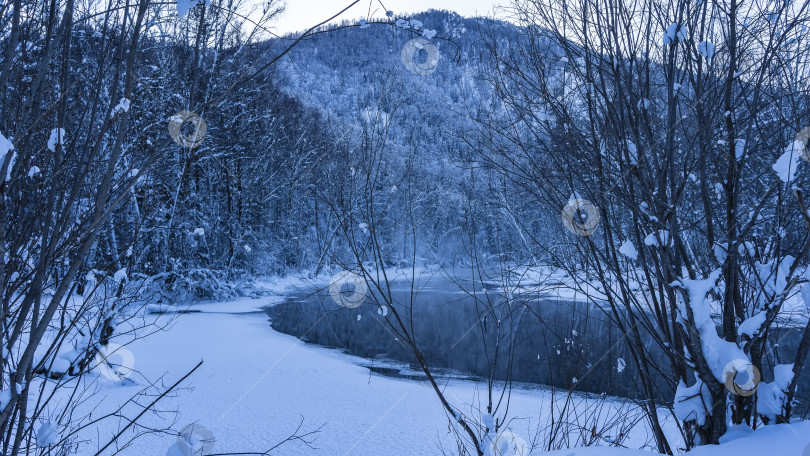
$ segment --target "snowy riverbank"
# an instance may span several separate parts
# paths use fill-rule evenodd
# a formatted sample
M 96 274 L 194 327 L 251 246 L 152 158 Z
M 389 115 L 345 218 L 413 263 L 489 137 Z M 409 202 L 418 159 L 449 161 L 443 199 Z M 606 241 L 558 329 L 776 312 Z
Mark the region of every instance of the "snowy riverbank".
M 127 347 L 133 353 L 137 374 L 131 377 L 137 384 L 115 384 L 101 377 L 103 393 L 92 398 L 108 397 L 98 410 L 119 403 L 145 386 L 147 381 L 163 377 L 166 385 L 172 384 L 202 360 L 203 364 L 172 397 L 167 397 L 157 405 L 160 414 L 147 413 L 140 425 L 179 430 L 193 422 L 210 432 L 217 441 L 208 453 L 263 452 L 295 432 L 303 418 L 302 433 L 320 428 L 311 447 L 301 441 L 288 442 L 271 453 L 275 455 L 421 455 L 454 454 L 455 446 L 453 435 L 448 432 L 448 420 L 434 392 L 423 382 L 389 378 L 372 374 L 353 359 L 336 351 L 310 346 L 273 330 L 260 308 L 281 299 L 277 296 L 222 303 L 207 303 L 190 306 L 196 313 L 157 316 L 161 323 L 171 323 L 167 329 L 135 342 Z M 544 389 L 514 391 L 509 406 L 511 432 L 530 442 L 537 429 L 546 425 L 550 392 Z M 446 393 L 454 405 L 468 412 L 478 407 L 486 392 L 485 384 L 455 380 L 447 382 Z M 778 435 L 786 455 L 803 455 L 800 451 L 810 440 L 810 426 L 802 423 L 793 427 L 781 426 L 762 432 Z M 166 455 L 177 437 L 167 434 L 143 435 L 119 455 Z M 81 437 L 94 443 L 83 446 L 82 455 L 95 453 L 97 446 L 118 429 L 120 423 L 107 422 L 106 428 L 88 428 Z M 716 449 L 702 449 L 692 454 L 703 456 L 762 454 L 749 450 L 756 447 L 744 439 Z M 567 450 L 556 454 L 636 456 L 651 453 L 600 448 Z M 623 444 L 630 447 L 642 447 L 649 437 L 642 421 Z M 622 402 L 606 401 L 607 409 L 620 409 Z M 595 399 L 581 398 L 583 404 Z

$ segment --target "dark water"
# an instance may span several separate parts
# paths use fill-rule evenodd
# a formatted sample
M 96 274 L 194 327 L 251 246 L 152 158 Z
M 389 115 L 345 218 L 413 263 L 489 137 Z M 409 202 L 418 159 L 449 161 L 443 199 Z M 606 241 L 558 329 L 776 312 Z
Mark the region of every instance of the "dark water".
M 392 294 L 403 323 L 414 334 L 416 345 L 438 374 L 488 379 L 491 373 L 498 380 L 541 384 L 587 392 L 640 398 L 637 370 L 619 329 L 609 322 L 602 311 L 593 304 L 560 301 L 541 298 L 507 301 L 501 293 L 482 291 L 479 283 L 476 295 L 461 291 L 458 285 L 434 279 L 412 296 L 409 282 L 395 282 Z M 274 329 L 297 337 L 309 343 L 341 349 L 350 354 L 373 360 L 372 370 L 387 375 L 420 378 L 415 356 L 404 340 L 392 312 L 382 316 L 373 296 L 368 297 L 363 305 L 355 309 L 340 307 L 325 291 L 293 296 L 285 302 L 266 309 Z M 648 337 L 643 338 L 659 368 L 668 373 L 669 367 L 660 348 Z M 661 401 L 670 402 L 675 390 L 659 374 L 655 382 Z M 783 358 L 798 341 L 798 331 L 784 332 L 779 350 Z

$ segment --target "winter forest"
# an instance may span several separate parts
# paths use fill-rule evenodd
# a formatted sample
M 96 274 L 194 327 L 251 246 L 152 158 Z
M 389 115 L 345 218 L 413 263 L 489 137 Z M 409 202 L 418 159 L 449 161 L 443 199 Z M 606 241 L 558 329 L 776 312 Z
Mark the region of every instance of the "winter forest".
M 0 456 L 387 455 L 540 456 L 758 455 L 810 456 L 810 105 L 810 1 L 796 0 L 482 0 L 475 15 L 449 0 L 423 8 L 392 0 L 0 0 Z M 306 27 L 284 26 L 295 5 L 306 10 Z

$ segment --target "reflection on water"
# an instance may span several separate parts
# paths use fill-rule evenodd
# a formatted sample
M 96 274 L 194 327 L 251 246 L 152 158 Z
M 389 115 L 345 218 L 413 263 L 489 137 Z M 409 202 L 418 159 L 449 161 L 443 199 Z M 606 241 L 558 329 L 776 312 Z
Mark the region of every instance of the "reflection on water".
M 641 390 L 632 356 L 623 339 L 623 333 L 608 321 L 602 311 L 592 304 L 534 299 L 527 302 L 506 301 L 500 293 L 480 291 L 472 295 L 462 291 L 455 285 L 433 279 L 430 287 L 423 287 L 412 296 L 408 282 L 396 282 L 391 293 L 403 323 L 414 334 L 415 343 L 432 367 L 442 374 L 471 375 L 487 379 L 492 372 L 495 379 L 542 384 L 588 392 L 638 398 Z M 378 363 L 373 370 L 384 375 L 419 376 L 418 366 L 404 335 L 400 332 L 392 313 L 379 308 L 370 296 L 361 307 L 351 309 L 339 306 L 324 292 L 294 296 L 286 301 L 266 309 L 274 329 L 298 337 L 307 342 L 340 349 L 360 357 L 409 363 L 414 371 L 406 372 Z M 669 372 L 669 366 L 663 353 L 650 337 L 645 337 L 645 343 L 660 371 Z M 661 400 L 670 402 L 675 389 L 660 376 L 656 385 Z M 786 333 L 781 347 L 795 346 L 798 335 L 791 331 Z

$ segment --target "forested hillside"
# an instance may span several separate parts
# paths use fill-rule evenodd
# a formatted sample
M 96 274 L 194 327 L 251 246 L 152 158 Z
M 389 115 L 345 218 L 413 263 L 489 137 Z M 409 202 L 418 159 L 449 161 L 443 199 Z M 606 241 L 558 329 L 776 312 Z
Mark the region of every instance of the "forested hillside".
M 494 456 L 596 445 L 641 448 L 669 455 L 694 450 L 748 435 L 755 441 L 784 435 L 810 414 L 806 362 L 810 347 L 810 171 L 810 2 L 789 0 L 698 2 L 687 0 L 512 0 L 508 22 L 432 10 L 406 17 L 372 0 L 365 18 L 344 17 L 354 0 L 305 31 L 280 38 L 270 29 L 284 9 L 279 1 L 9 0 L 0 7 L 0 455 L 120 454 L 144 437 L 144 454 L 270 454 L 280 447 L 315 450 L 314 439 L 327 425 L 305 429 L 303 412 L 350 427 L 328 435 L 326 454 L 349 454 L 381 422 L 407 456 L 437 446 L 443 454 Z M 339 354 L 332 359 L 295 339 L 273 332 L 260 309 L 302 341 L 323 330 L 326 345 L 354 347 L 373 364 L 367 368 Z M 213 450 L 208 429 L 194 427 L 201 415 L 229 441 L 229 449 Z M 388 336 L 405 366 L 376 366 L 376 357 L 393 355 L 379 341 Z M 515 385 L 514 373 L 532 371 L 523 378 L 550 383 L 548 394 Z M 197 373 L 208 394 L 184 397 L 179 389 Z M 434 404 L 438 413 L 390 412 L 402 403 Z M 386 453 L 388 440 L 377 438 L 366 454 Z M 464 358 L 479 377 L 452 372 Z M 186 410 L 163 411 L 162 404 L 184 398 Z M 790 452 L 810 443 L 791 439 Z M 576 390 L 605 393 L 588 398 Z
M 419 228 L 415 255 L 423 263 L 450 265 L 469 264 L 473 256 L 514 255 L 513 243 L 519 242 L 514 225 L 499 206 L 503 198 L 504 182 L 481 167 L 465 136 L 480 134 L 475 120 L 484 112 L 498 111 L 500 103 L 494 96 L 486 68 L 491 64 L 490 47 L 495 43 L 508 43 L 516 38 L 518 29 L 507 23 L 481 18 L 463 18 L 452 12 L 431 10 L 409 18 L 417 27 L 416 33 L 407 27 L 370 23 L 361 26 L 355 21 L 345 23 L 335 31 L 314 36 L 297 46 L 279 66 L 279 85 L 283 91 L 319 111 L 341 146 L 347 148 L 348 172 L 374 169 L 376 188 L 390 192 L 386 199 L 385 226 L 386 260 L 392 263 L 410 259 L 414 254 L 414 240 L 407 234 L 413 223 Z M 428 74 L 410 71 L 403 62 L 403 48 L 423 30 L 435 32 L 434 42 L 438 51 L 438 61 Z M 318 194 L 327 201 L 335 197 L 330 182 L 320 182 Z M 330 239 L 329 222 L 321 228 L 321 238 L 330 249 L 340 250 Z M 422 51 L 414 59 L 425 60 L 429 57 Z
M 376 189 L 386 191 L 385 221 L 386 262 L 393 264 L 417 256 L 421 263 L 468 263 L 472 255 L 514 254 L 515 227 L 497 206 L 503 182 L 481 168 L 463 138 L 474 133 L 476 115 L 499 107 L 482 69 L 487 65 L 489 40 L 509 41 L 515 27 L 494 21 L 462 18 L 450 12 L 432 11 L 413 17 L 436 31 L 439 54 L 438 68 L 428 76 L 410 72 L 402 62 L 401 48 L 418 33 L 388 24 L 344 24 L 348 27 L 312 36 L 298 45 L 274 67 L 260 71 L 255 78 L 234 85 L 284 49 L 290 40 L 277 39 L 246 45 L 229 41 L 228 33 L 204 29 L 213 47 L 198 50 L 172 39 L 148 37 L 134 81 L 130 125 L 121 146 L 132 172 L 151 152 L 144 153 L 167 139 L 166 116 L 189 106 L 188 98 L 213 105 L 198 113 L 207 127 L 198 147 L 188 149 L 172 143 L 160 166 L 139 177 L 130 197 L 101 233 L 88 268 L 115 272 L 125 267 L 130 274 L 163 275 L 201 297 L 223 292 L 222 281 L 244 278 L 246 273 L 284 273 L 305 269 L 318 270 L 346 252 L 337 233 L 336 211 L 359 174 L 374 169 Z M 105 32 L 87 28 L 74 35 L 72 59 L 87 72 L 74 77 L 99 78 L 92 63 L 102 64 L 104 42 L 118 39 L 114 30 Z M 82 119 L 65 115 L 63 127 L 69 139 L 82 129 Z M 196 34 L 195 8 L 188 22 L 179 24 L 180 37 Z M 419 229 L 418 241 L 407 235 L 410 222 Z

